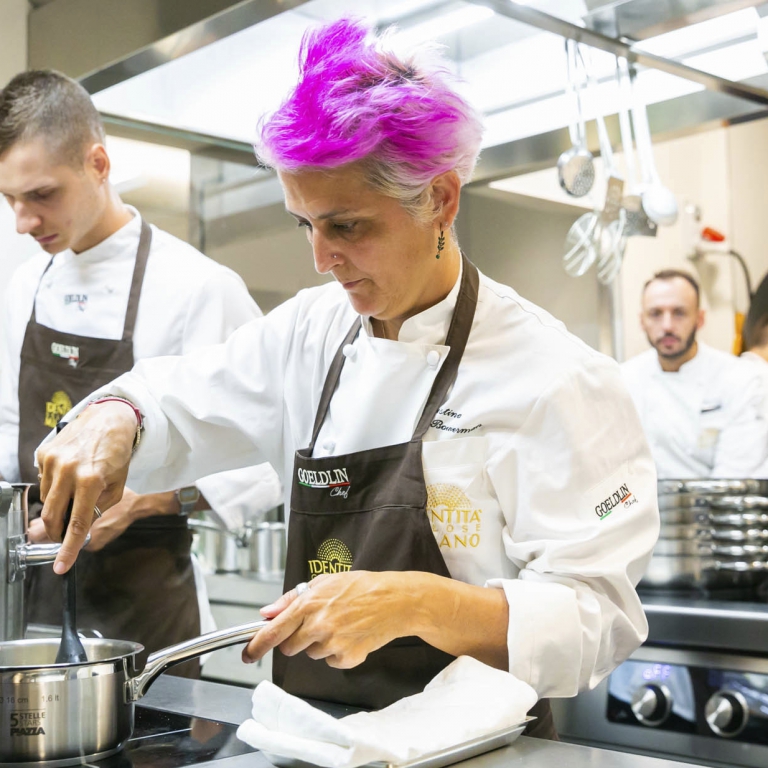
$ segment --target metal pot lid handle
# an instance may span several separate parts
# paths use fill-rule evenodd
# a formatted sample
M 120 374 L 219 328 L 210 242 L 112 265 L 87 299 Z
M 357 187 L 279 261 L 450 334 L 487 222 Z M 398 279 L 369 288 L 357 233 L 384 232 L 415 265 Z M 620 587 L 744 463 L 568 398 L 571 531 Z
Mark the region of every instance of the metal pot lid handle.
M 149 655 L 146 665 L 143 671 L 126 682 L 126 701 L 136 701 L 142 697 L 157 677 L 169 667 L 210 652 L 249 641 L 254 634 L 269 624 L 268 620 L 260 620 L 209 633 L 157 651 Z

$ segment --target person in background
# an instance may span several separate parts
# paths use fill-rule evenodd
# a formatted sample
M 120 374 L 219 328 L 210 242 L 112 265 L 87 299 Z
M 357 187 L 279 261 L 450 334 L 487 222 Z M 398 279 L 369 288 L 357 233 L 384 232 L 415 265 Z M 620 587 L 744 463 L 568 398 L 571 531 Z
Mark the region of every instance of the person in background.
M 14 77 L 0 93 L 0 190 L 15 215 L 18 233 L 32 236 L 43 250 L 20 265 L 6 289 L 3 356 L 0 362 L 0 474 L 6 481 L 38 484 L 34 449 L 76 402 L 144 358 L 180 354 L 225 340 L 237 328 L 262 315 L 239 276 L 168 233 L 148 224 L 136 209 L 124 204 L 109 180 L 110 167 L 101 120 L 86 91 L 70 78 L 52 71 L 30 71 Z M 104 637 L 136 641 L 145 646 L 145 654 L 213 628 L 201 573 L 190 556 L 191 535 L 185 514 L 208 505 L 225 510 L 234 486 L 252 485 L 251 501 L 267 510 L 279 503 L 282 488 L 269 464 L 207 478 L 166 493 L 138 494 L 126 488 L 121 500 L 96 519 L 78 571 L 78 626 L 98 630 Z M 50 567 L 27 570 L 26 620 L 55 626 L 61 624 L 61 585 Z M 30 522 L 30 539 L 41 540 L 45 535 L 41 519 Z M 198 661 L 173 669 L 178 674 L 197 675 Z
M 635 587 L 647 564 L 659 530 L 654 464 L 617 364 L 569 334 L 560 322 L 481 272 L 461 252 L 454 229 L 462 185 L 471 179 L 483 133 L 478 115 L 456 90 L 451 76 L 435 56 L 400 56 L 361 22 L 344 19 L 307 31 L 302 46 L 299 81 L 278 111 L 262 125 L 259 153 L 279 174 L 288 210 L 309 240 L 308 257 L 331 282 L 306 290 L 237 332 L 217 349 L 143 362 L 104 389 L 128 400 L 75 408 L 66 428 L 37 449 L 49 535 L 62 536 L 62 515 L 72 494 L 79 530 L 68 529 L 56 568 L 64 571 L 75 561 L 95 504 L 110 504 L 129 475 L 149 490 L 180 482 L 203 466 L 220 470 L 266 460 L 278 468 L 291 495 L 284 596 L 261 612 L 270 622 L 247 646 L 243 658 L 254 662 L 273 648 L 273 680 L 293 695 L 376 709 L 418 692 L 459 656 L 468 655 L 529 682 L 540 696 L 528 734 L 556 738 L 547 696 L 569 696 L 595 685 L 643 641 L 648 627 Z
M 761 477 L 768 454 L 768 423 L 764 415 L 764 389 L 760 376 L 747 362 L 703 344 L 696 338 L 705 321 L 705 311 L 701 308 L 699 287 L 695 278 L 686 272 L 669 269 L 657 273 L 643 286 L 640 322 L 652 348 L 622 364 L 622 374 L 636 405 L 652 451 L 660 479 L 721 478 Z

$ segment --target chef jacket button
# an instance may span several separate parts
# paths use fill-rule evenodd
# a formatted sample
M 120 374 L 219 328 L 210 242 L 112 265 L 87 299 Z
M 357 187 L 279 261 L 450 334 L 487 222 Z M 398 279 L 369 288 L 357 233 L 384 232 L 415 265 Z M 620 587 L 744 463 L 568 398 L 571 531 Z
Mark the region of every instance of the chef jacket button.
M 436 367 L 440 360 L 440 354 L 435 350 L 431 350 L 426 357 L 427 363 L 432 367 Z
M 336 444 L 333 440 L 326 440 L 323 444 L 323 449 L 331 453 L 334 449 Z
M 342 353 L 345 357 L 349 359 L 353 358 L 356 354 L 355 347 L 351 344 L 347 344 L 342 348 Z

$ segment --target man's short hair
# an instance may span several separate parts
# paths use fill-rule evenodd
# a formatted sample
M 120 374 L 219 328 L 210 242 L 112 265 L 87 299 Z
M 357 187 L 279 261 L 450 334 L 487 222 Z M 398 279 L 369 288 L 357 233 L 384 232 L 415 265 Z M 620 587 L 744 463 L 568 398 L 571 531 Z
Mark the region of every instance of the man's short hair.
M 656 273 L 644 284 L 642 292 L 644 294 L 648 286 L 653 282 L 658 280 L 667 281 L 676 278 L 681 278 L 687 281 L 693 288 L 696 294 L 697 307 L 700 300 L 700 292 L 699 285 L 695 278 L 689 273 L 682 270 L 672 269 L 665 269 Z
M 77 82 L 58 72 L 47 70 L 33 70 L 16 75 L 0 92 L 0 157 L 18 142 L 40 138 L 44 139 L 52 157 L 64 164 L 78 165 L 83 161 L 86 146 L 96 142 L 104 143 L 105 137 L 102 121 L 86 90 Z

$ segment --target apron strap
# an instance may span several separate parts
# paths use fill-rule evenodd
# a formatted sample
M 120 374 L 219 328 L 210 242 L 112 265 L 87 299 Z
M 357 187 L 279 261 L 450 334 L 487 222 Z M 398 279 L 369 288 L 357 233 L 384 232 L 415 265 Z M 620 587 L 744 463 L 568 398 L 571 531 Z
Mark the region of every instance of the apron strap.
M 421 440 L 432 422 L 438 410 L 445 401 L 449 391 L 456 379 L 459 367 L 471 330 L 478 298 L 479 277 L 477 269 L 462 253 L 463 272 L 456 304 L 452 317 L 445 343 L 449 348 L 448 354 L 436 377 L 425 407 L 413 435 L 413 440 Z
M 343 349 L 347 344 L 351 344 L 356 337 L 362 325 L 362 317 L 358 316 L 337 350 L 326 377 L 321 397 L 316 414 L 312 437 L 308 450 L 309 456 L 313 454 L 316 441 L 325 418 L 333 395 L 337 387 L 346 358 L 343 354 Z
M 51 266 L 55 257 L 55 255 L 51 257 L 51 258 L 42 273 L 37 286 L 33 299 L 33 304 L 30 319 L 30 323 L 36 324 L 36 298 L 41 284 L 45 275 Z
M 128 303 L 126 311 L 123 334 L 123 341 L 128 342 L 132 341 L 137 315 L 140 296 L 151 244 L 152 234 L 151 227 L 142 217 L 141 222 L 141 232 L 137 252 Z

